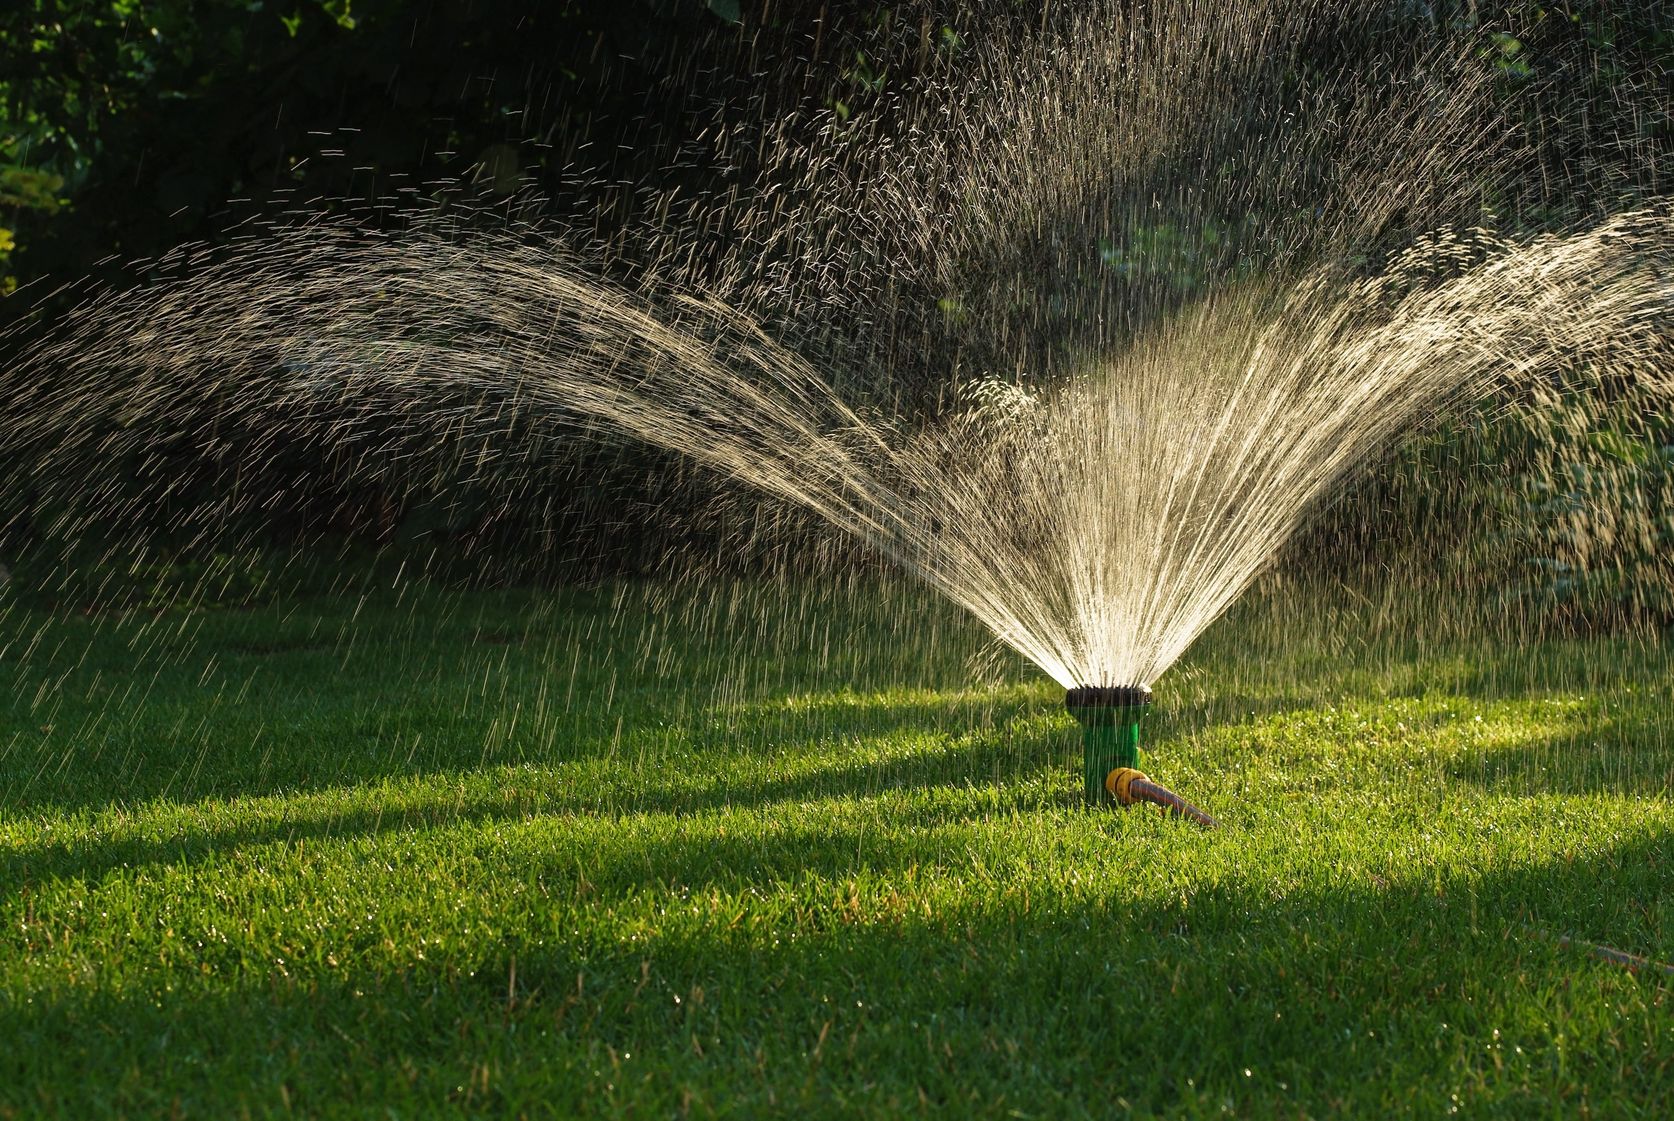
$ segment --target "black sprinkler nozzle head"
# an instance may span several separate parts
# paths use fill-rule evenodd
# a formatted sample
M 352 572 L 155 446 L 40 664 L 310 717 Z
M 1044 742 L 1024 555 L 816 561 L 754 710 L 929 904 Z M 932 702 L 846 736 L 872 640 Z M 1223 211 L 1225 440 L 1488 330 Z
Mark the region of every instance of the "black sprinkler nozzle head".
M 1148 705 L 1152 702 L 1152 690 L 1146 685 L 1126 685 L 1122 686 L 1079 686 L 1066 691 L 1065 707 L 1072 712 L 1084 709 L 1138 708 Z

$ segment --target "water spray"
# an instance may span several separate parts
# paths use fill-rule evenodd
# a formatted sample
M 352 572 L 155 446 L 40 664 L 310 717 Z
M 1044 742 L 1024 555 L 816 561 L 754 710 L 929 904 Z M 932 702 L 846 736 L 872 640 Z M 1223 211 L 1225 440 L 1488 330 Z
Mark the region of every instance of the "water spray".
M 1440 39 L 1367 83 L 1364 67 L 1297 78 L 1288 60 L 1315 40 L 1318 4 L 1259 4 L 1240 22 L 1189 0 L 1155 6 L 1091 0 L 1064 28 L 961 53 L 950 73 L 857 117 L 837 143 L 824 117 L 716 124 L 717 155 L 752 146 L 764 179 L 727 193 L 722 239 L 711 193 L 652 189 L 660 218 L 603 256 L 558 228 L 481 222 L 474 211 L 352 208 L 159 261 L 157 283 L 97 291 L 36 334 L 0 337 L 0 461 L 30 484 L 22 507 L 69 557 L 87 540 L 148 554 L 153 535 L 234 554 L 269 539 L 275 501 L 362 488 L 439 503 L 511 510 L 561 492 L 588 460 L 548 454 L 568 438 L 626 437 L 686 458 L 854 536 L 963 610 L 1052 679 L 1070 686 L 1066 704 L 1084 728 L 1086 801 L 1099 806 L 1149 801 L 1206 825 L 1212 820 L 1136 770 L 1142 713 L 1156 681 L 1267 568 L 1295 533 L 1373 461 L 1443 409 L 1497 392 L 1544 393 L 1558 370 L 1588 370 L 1599 385 L 1666 381 L 1674 206 L 1661 199 L 1572 232 L 1527 238 L 1427 227 L 1462 212 L 1523 143 L 1501 115 L 1494 71 Z M 968 409 L 905 410 L 969 370 L 995 371 Z M 1239 166 L 1154 214 L 1149 202 L 1179 166 Z M 1207 247 L 1197 299 L 1167 283 L 1182 261 L 1169 229 Z M 957 276 L 964 312 L 931 329 L 915 292 L 940 291 Z M 1124 245 L 1111 268 L 1089 268 L 1088 247 L 1109 236 Z M 1374 249 L 1379 268 L 1345 267 Z M 1250 216 L 1248 237 L 1225 220 Z
M 1149 686 L 1132 685 L 1108 687 L 1082 686 L 1067 691 L 1065 706 L 1082 726 L 1084 791 L 1087 804 L 1093 806 L 1116 804 L 1126 807 L 1140 801 L 1154 803 L 1175 816 L 1187 818 L 1208 829 L 1219 825 L 1209 814 L 1152 780 L 1138 769 L 1139 725 L 1153 698 Z

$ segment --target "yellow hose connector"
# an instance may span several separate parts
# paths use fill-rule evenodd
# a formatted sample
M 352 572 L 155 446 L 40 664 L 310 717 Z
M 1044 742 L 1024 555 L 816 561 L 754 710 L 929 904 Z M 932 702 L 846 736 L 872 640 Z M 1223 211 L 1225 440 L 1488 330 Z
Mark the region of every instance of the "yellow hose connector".
M 1148 776 L 1135 768 L 1120 767 L 1111 771 L 1107 776 L 1105 782 L 1106 791 L 1121 805 L 1131 805 L 1135 799 L 1132 795 L 1132 785 L 1135 780 L 1148 781 Z
M 1118 767 L 1109 772 L 1104 783 L 1106 791 L 1116 802 L 1125 807 L 1140 801 L 1156 804 L 1169 814 L 1188 819 L 1205 828 L 1218 828 L 1218 822 L 1207 813 L 1168 789 L 1150 780 L 1144 773 L 1130 767 Z

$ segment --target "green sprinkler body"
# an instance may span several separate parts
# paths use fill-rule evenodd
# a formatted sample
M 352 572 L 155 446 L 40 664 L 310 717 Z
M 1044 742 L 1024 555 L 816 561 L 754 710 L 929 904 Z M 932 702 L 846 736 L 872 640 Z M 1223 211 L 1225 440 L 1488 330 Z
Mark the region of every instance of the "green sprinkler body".
M 1210 829 L 1219 827 L 1214 818 L 1138 770 L 1139 726 L 1152 700 L 1152 691 L 1144 685 L 1106 687 L 1082 686 L 1067 691 L 1065 706 L 1083 727 L 1083 769 L 1085 800 L 1090 807 L 1128 806 L 1141 801 L 1159 806 L 1167 813 Z
M 1106 786 L 1106 778 L 1117 768 L 1138 769 L 1140 723 L 1152 700 L 1152 692 L 1146 685 L 1109 687 L 1080 686 L 1066 693 L 1066 707 L 1082 726 L 1085 799 L 1092 806 L 1112 805 L 1115 799 Z

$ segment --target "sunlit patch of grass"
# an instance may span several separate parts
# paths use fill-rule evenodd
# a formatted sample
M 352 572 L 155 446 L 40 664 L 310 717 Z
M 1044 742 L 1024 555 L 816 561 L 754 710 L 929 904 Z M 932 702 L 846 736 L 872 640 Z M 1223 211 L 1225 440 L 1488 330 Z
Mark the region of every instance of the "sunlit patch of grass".
M 274 1115 L 527 1116 L 930 1112 L 953 1116 L 1526 1114 L 1548 1110 L 1651 1116 L 1674 1092 L 1674 1002 L 1661 975 L 1636 976 L 1556 943 L 1560 933 L 1674 961 L 1668 665 L 1661 647 L 1621 640 L 1422 649 L 1401 638 L 1296 631 L 1296 658 L 1246 610 L 1161 683 L 1146 729 L 1145 768 L 1216 813 L 1226 828 L 1206 834 L 1150 813 L 1082 809 L 1074 727 L 1055 688 L 1035 676 L 974 688 L 962 675 L 983 638 L 939 606 L 897 588 L 647 587 L 550 594 L 400 592 L 124 626 L 11 615 L 5 668 L 16 683 L 0 734 L 0 1116 Z

